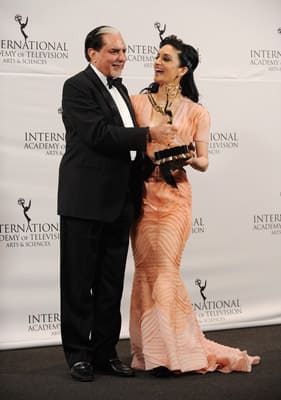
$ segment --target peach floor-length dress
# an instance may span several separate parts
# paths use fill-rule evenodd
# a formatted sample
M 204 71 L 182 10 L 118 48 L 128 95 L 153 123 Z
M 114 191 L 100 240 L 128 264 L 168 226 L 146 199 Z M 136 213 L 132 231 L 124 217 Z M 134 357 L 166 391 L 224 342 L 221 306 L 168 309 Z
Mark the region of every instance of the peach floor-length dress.
M 206 338 L 201 330 L 191 303 L 180 276 L 180 263 L 185 244 L 190 234 L 192 225 L 192 200 L 191 187 L 184 170 L 173 172 L 178 188 L 174 188 L 163 180 L 157 168 L 145 184 L 142 215 L 132 230 L 131 237 L 135 266 L 135 270 L 131 300 L 130 325 L 130 330 L 132 358 L 132 368 L 149 370 L 159 366 L 164 366 L 173 371 L 185 372 L 190 371 L 204 372 L 218 370 L 222 372 L 241 371 L 251 371 L 252 365 L 259 363 L 260 358 L 250 356 L 244 351 L 219 344 Z M 199 141 L 208 142 L 209 130 L 209 114 L 204 107 L 185 98 L 175 113 L 173 122 L 177 127 L 180 141 L 187 144 L 191 141 Z M 152 109 L 146 94 L 132 96 L 132 102 L 135 110 L 137 121 L 140 126 L 149 126 Z M 152 158 L 155 151 L 160 150 L 161 146 L 155 143 L 148 143 L 147 154 Z

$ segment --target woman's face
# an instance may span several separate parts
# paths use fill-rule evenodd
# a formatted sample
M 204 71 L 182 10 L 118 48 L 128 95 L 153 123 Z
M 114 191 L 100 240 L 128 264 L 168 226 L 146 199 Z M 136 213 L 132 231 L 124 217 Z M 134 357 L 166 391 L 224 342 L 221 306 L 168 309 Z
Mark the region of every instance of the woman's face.
M 180 67 L 179 51 L 172 46 L 168 44 L 160 48 L 155 60 L 154 65 L 154 70 L 155 72 L 154 77 L 154 81 L 159 84 L 163 84 L 178 83 L 183 75 L 187 72 L 187 67 Z

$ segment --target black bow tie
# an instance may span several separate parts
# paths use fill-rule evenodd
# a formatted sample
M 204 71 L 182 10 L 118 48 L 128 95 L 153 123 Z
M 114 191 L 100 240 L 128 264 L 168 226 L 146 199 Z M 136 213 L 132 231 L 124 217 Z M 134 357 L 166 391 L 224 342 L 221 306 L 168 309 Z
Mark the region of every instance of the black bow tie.
M 108 86 L 110 89 L 114 86 L 116 87 L 120 87 L 122 83 L 122 78 L 117 78 L 107 77 L 107 80 Z

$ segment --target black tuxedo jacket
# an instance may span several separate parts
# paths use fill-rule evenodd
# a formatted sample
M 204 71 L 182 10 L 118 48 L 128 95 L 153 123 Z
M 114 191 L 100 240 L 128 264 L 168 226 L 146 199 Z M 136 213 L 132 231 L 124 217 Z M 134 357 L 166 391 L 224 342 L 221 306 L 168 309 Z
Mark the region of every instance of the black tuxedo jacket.
M 126 197 L 130 188 L 130 182 L 136 183 L 132 174 L 132 165 L 129 150 L 145 151 L 146 145 L 146 134 L 147 128 L 124 128 L 120 114 L 109 92 L 89 65 L 85 70 L 72 77 L 65 82 L 63 89 L 62 107 L 63 111 L 63 120 L 66 130 L 66 150 L 60 164 L 58 194 L 58 214 L 72 217 L 110 222 L 117 218 L 120 213 Z M 126 102 L 134 122 L 135 118 L 126 87 L 122 86 L 119 90 Z

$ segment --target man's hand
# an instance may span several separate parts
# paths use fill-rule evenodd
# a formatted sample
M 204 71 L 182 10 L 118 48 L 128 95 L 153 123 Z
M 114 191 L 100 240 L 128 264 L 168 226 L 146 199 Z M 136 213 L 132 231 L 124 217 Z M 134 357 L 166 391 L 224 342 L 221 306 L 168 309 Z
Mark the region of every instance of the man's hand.
M 152 140 L 160 144 L 162 144 L 166 146 L 169 146 L 175 139 L 177 131 L 177 129 L 175 126 L 168 124 L 164 125 L 162 125 L 151 127 L 149 129 Z

